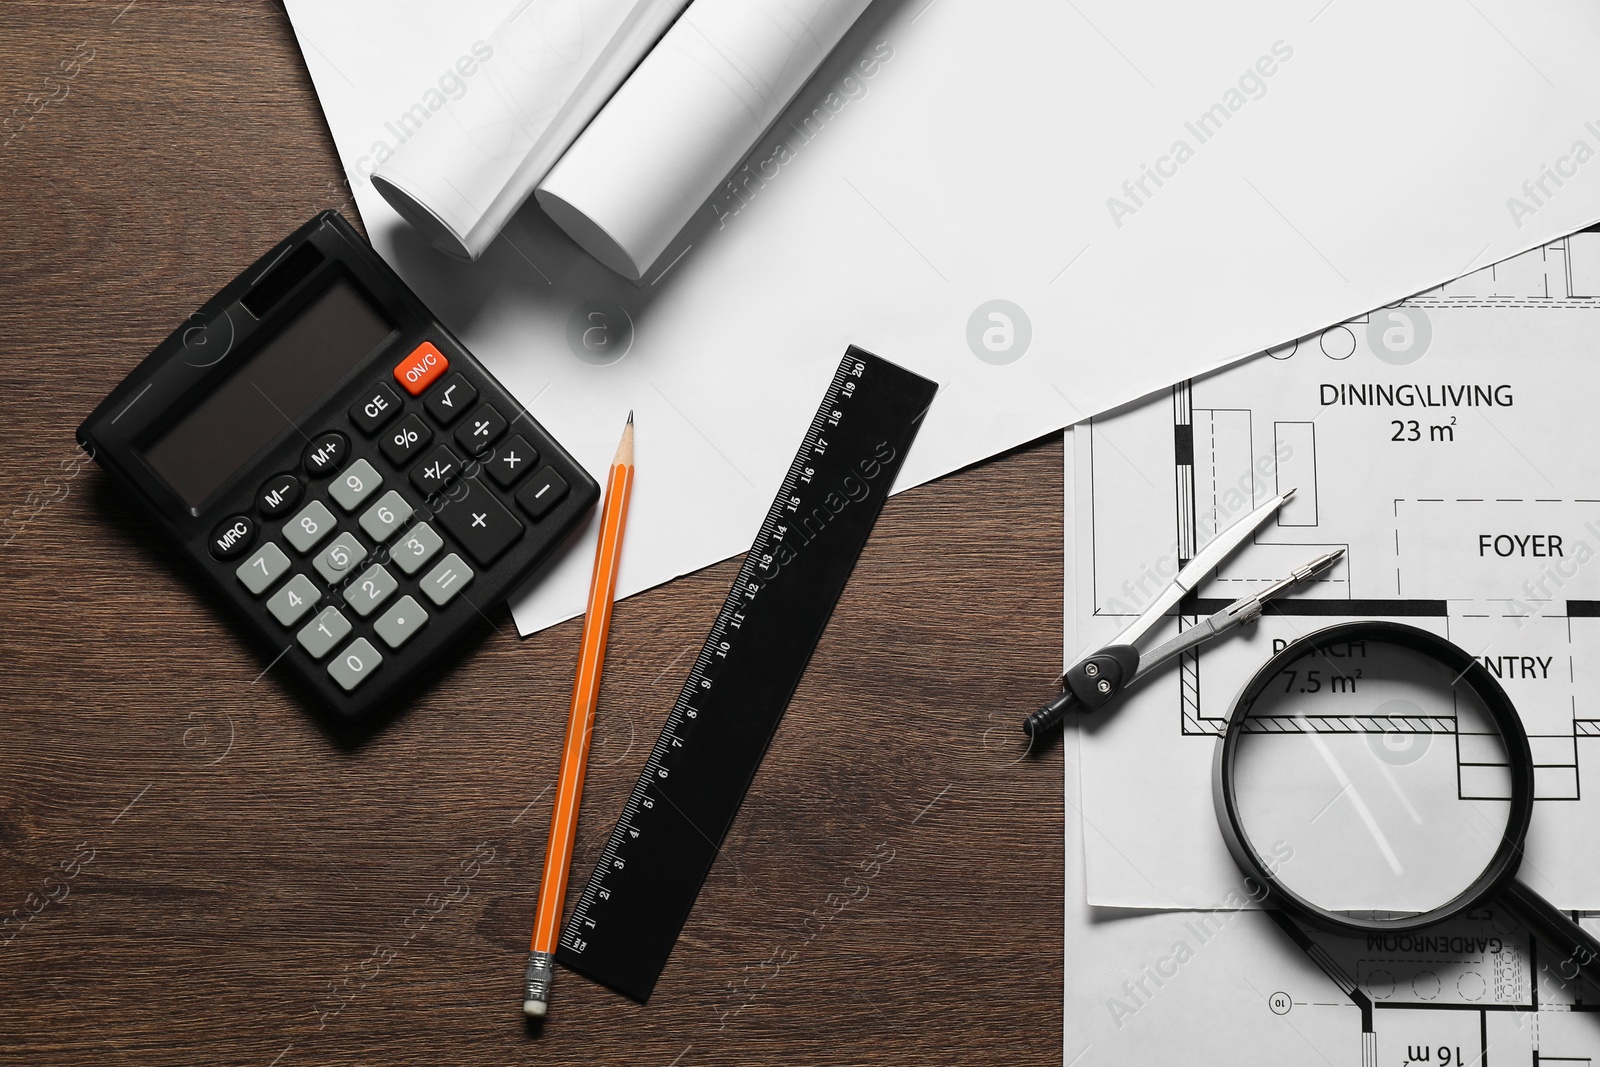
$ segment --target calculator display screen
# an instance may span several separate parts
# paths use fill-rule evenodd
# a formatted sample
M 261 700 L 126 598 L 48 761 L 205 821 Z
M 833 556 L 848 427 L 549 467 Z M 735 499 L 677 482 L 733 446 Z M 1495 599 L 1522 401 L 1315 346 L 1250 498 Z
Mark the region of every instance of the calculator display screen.
M 191 507 L 196 507 L 271 440 L 297 420 L 328 389 L 390 335 L 394 326 L 347 281 L 341 277 L 144 451 L 148 462 Z

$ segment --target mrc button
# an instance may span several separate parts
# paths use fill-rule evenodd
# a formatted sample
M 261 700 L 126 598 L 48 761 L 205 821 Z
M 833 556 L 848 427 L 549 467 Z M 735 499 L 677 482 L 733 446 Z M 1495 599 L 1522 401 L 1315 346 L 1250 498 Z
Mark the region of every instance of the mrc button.
M 423 342 L 393 369 L 393 376 L 412 396 L 419 396 L 449 367 L 448 359 L 430 342 Z
M 217 524 L 210 537 L 209 548 L 211 555 L 219 561 L 230 561 L 244 554 L 253 543 L 256 531 L 255 524 L 248 516 L 240 514 L 227 517 Z

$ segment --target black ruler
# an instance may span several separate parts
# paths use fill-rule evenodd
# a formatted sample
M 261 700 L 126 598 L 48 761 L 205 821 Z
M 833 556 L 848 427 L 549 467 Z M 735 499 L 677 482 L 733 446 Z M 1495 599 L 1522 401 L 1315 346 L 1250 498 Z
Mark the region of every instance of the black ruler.
M 575 909 L 563 925 L 556 958 L 562 964 L 639 1001 L 647 1001 L 684 924 L 938 388 L 937 384 L 851 346 L 834 378 Z

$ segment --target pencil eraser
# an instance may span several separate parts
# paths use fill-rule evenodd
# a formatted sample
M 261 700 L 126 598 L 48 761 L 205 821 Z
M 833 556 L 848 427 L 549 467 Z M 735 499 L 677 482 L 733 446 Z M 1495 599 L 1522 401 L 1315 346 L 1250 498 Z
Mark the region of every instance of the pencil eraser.
M 538 1000 L 525 1000 L 523 1004 L 524 1014 L 530 1017 L 541 1018 L 546 1016 L 548 1007 L 547 1002 Z

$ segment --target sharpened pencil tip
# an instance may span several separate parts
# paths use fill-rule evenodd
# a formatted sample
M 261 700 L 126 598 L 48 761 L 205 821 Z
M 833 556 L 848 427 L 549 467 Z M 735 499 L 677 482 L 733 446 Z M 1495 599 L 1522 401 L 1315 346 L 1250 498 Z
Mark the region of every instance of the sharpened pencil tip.
M 1283 502 L 1287 502 L 1294 497 L 1297 491 L 1297 488 L 1290 488 L 1281 494 Z
M 634 421 L 634 413 L 631 408 L 627 420 L 627 425 L 632 425 Z

